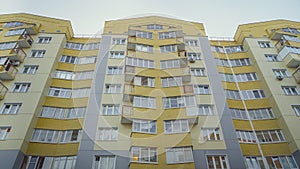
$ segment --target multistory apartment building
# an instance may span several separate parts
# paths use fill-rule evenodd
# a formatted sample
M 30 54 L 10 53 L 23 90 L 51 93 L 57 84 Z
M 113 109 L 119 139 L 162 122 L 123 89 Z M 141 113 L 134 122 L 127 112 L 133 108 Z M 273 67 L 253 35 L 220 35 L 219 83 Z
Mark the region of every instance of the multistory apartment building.
M 181 168 L 192 169 L 259 169 L 300 168 L 300 136 L 297 131 L 300 120 L 300 23 L 286 20 L 277 20 L 240 25 L 232 39 L 207 37 L 203 24 L 194 22 L 155 16 L 106 21 L 101 39 L 96 37 L 75 37 L 69 21 L 27 14 L 9 14 L 0 16 L 0 77 L 1 81 L 0 108 L 0 163 L 3 168 L 26 169 L 84 169 L 88 168 L 97 169 Z

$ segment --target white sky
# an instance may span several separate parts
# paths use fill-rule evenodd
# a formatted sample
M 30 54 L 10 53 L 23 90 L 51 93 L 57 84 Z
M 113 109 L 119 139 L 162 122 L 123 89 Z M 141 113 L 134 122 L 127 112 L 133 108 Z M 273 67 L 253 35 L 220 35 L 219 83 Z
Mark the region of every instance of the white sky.
M 101 0 L 17 0 L 4 0 L 1 2 L 0 13 L 1 14 L 24 12 L 56 18 L 71 20 L 75 34 L 94 34 L 102 30 L 105 21 L 119 19 L 148 14 L 161 15 L 184 20 L 199 22 L 204 24 L 208 36 L 213 37 L 233 37 L 238 25 L 248 23 L 271 20 L 278 19 L 286 19 L 300 22 L 300 0 L 213 0 L 128 0 L 109 0 L 105 1 Z

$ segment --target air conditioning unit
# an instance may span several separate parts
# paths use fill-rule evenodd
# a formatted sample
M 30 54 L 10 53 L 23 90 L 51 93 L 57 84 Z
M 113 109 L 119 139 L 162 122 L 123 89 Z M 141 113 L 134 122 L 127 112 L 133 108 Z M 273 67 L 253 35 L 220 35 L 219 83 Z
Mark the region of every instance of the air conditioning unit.
M 276 79 L 279 80 L 283 80 L 285 78 L 281 75 L 276 75 Z
M 194 63 L 196 60 L 194 58 L 190 58 L 188 59 L 190 63 Z

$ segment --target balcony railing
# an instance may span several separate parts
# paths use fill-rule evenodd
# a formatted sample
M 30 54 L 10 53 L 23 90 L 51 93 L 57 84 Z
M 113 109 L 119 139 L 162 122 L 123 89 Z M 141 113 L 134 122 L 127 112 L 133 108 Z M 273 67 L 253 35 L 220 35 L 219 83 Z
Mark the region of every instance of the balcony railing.
M 20 47 L 14 47 L 16 48 L 12 49 L 10 53 L 11 53 L 11 56 L 9 58 L 13 61 L 18 61 L 23 62 L 26 56 L 27 56 L 23 49 Z
M 32 46 L 33 40 L 31 36 L 25 31 L 20 37 L 18 41 L 18 45 L 21 47 L 27 48 Z
M 0 100 L 3 100 L 5 96 L 8 91 L 8 89 L 1 81 L 0 84 Z

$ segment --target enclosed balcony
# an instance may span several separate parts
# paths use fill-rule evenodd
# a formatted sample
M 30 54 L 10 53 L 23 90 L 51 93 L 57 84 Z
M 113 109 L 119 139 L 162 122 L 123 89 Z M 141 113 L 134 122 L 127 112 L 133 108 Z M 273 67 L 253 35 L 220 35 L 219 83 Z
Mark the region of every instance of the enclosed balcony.
M 122 116 L 121 123 L 132 123 L 133 108 L 132 106 L 123 106 L 122 109 Z
M 288 46 L 284 46 L 286 47 L 283 47 L 281 51 L 279 53 L 280 59 L 281 57 L 282 61 L 284 61 L 287 67 L 294 68 L 298 67 L 300 64 L 300 48 L 298 47 Z
M 0 100 L 3 100 L 7 92 L 8 92 L 8 88 L 0 81 Z
M 300 65 L 295 72 L 294 71 L 293 76 L 298 84 L 300 84 Z
M 18 40 L 17 42 L 19 46 L 20 47 L 24 48 L 28 48 L 31 47 L 31 46 L 33 42 L 33 40 L 31 36 L 25 31 L 22 35 L 20 35 Z
M 13 80 L 18 71 L 13 65 L 12 61 L 8 58 L 0 58 L 0 80 Z
M 22 48 L 17 46 L 18 47 L 16 47 L 12 49 L 11 50 L 8 56 L 9 59 L 14 62 L 23 62 L 26 56 L 27 56 L 26 54 Z

